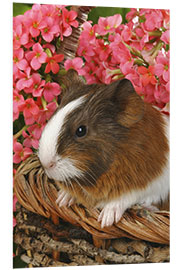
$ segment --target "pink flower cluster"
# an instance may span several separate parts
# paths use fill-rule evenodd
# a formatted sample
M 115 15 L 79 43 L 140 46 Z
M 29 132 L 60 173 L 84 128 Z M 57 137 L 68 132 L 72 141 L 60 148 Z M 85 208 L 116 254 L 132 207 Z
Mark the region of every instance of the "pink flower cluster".
M 25 12 L 24 15 L 20 15 L 13 18 L 13 120 L 17 121 L 22 114 L 24 123 L 21 123 L 22 127 L 14 136 L 14 152 L 13 161 L 17 164 L 27 158 L 33 151 L 33 149 L 37 149 L 40 136 L 47 121 L 58 107 L 57 98 L 61 92 L 61 86 L 52 80 L 52 75 L 58 73 L 60 69 L 59 63 L 63 61 L 65 55 L 56 53 L 58 44 L 63 38 L 71 35 L 72 31 L 72 27 L 78 27 L 78 23 L 76 19 L 77 15 L 75 11 L 66 9 L 66 6 L 54 5 L 46 5 L 34 4 L 31 9 Z
M 104 83 L 108 84 L 115 80 L 125 77 L 131 80 L 138 94 L 142 96 L 146 102 L 152 103 L 162 108 L 169 102 L 169 82 L 170 78 L 169 73 L 169 43 L 170 39 L 169 20 L 169 10 L 142 9 L 132 9 L 126 16 L 128 23 L 122 25 L 122 18 L 120 14 L 104 18 L 99 18 L 98 23 L 94 25 L 90 21 L 83 23 L 83 30 L 80 37 L 77 53 L 77 57 L 64 66 L 66 69 L 73 68 L 77 70 L 79 74 L 84 76 L 88 84 L 95 83 Z M 82 57 L 85 61 L 83 66 L 80 60 Z

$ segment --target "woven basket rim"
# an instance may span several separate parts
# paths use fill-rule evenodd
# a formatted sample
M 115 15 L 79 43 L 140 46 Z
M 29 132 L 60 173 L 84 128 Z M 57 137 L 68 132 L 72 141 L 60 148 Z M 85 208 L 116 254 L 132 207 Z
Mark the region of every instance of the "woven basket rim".
M 59 208 L 55 201 L 57 197 L 59 186 L 57 181 L 52 181 L 46 176 L 44 171 L 36 154 L 33 154 L 18 167 L 15 177 L 14 188 L 19 203 L 28 210 L 43 216 L 49 219 L 52 215 L 56 215 L 66 221 L 74 225 L 82 227 L 94 236 L 103 239 L 112 239 L 122 237 L 127 237 L 132 239 L 136 239 L 165 244 L 169 244 L 169 234 L 170 212 L 164 210 L 153 212 L 138 205 L 136 205 L 126 211 L 120 221 L 116 224 L 102 229 L 100 224 L 97 220 L 100 212 L 98 209 L 89 209 L 81 205 L 76 204 L 69 207 L 63 207 Z

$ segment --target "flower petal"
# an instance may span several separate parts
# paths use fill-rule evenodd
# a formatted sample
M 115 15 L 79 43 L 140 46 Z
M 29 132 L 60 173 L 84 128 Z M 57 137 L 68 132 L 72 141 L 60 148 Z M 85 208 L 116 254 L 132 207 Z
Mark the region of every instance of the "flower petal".
M 64 59 L 64 55 L 62 54 L 58 54 L 54 56 L 54 59 L 56 62 L 60 62 Z
M 33 59 L 31 61 L 31 65 L 34 70 L 38 70 L 41 66 L 41 64 L 38 60 L 37 57 L 33 57 Z
M 54 96 L 51 91 L 45 90 L 43 94 L 45 99 L 47 102 L 51 102 L 53 100 Z
M 51 66 L 52 72 L 55 74 L 57 74 L 59 70 L 60 67 L 59 67 L 58 63 L 54 62 Z
M 51 70 L 51 66 L 49 62 L 46 66 L 45 71 L 45 73 L 49 73 Z
M 13 148 L 14 152 L 21 152 L 23 148 L 22 144 L 18 142 L 16 142 L 13 144 Z
M 21 162 L 21 158 L 20 157 L 16 152 L 13 156 L 13 163 L 17 164 Z
M 20 60 L 17 64 L 18 68 L 22 70 L 25 70 L 28 66 L 28 62 L 24 59 Z
M 40 63 L 45 63 L 47 58 L 47 54 L 44 52 L 42 52 L 40 56 L 39 55 L 38 59 Z
M 20 39 L 21 44 L 24 45 L 28 43 L 29 39 L 29 35 L 25 33 L 25 34 L 22 35 Z
M 39 43 L 35 43 L 33 46 L 33 51 L 36 53 L 42 53 L 43 52 L 43 48 L 42 47 Z
M 163 74 L 164 70 L 164 65 L 160 64 L 156 64 L 155 67 L 155 74 L 159 77 Z

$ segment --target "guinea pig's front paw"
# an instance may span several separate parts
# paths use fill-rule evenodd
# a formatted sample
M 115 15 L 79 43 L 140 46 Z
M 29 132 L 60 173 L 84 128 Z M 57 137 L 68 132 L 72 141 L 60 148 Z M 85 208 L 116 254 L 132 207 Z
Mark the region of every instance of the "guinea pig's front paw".
M 98 222 L 101 222 L 101 228 L 107 227 L 112 225 L 115 221 L 117 223 L 121 218 L 124 212 L 124 211 L 120 202 L 114 201 L 116 202 L 111 202 L 105 205 L 100 214 L 98 218 Z
M 154 205 L 146 203 L 141 203 L 140 205 L 150 211 L 154 212 L 159 211 L 158 207 Z
M 63 190 L 59 191 L 57 201 L 56 199 L 56 203 L 57 203 L 59 207 L 66 206 L 71 206 L 74 202 L 75 204 L 75 198 L 73 198 L 70 194 L 65 191 L 61 191 Z

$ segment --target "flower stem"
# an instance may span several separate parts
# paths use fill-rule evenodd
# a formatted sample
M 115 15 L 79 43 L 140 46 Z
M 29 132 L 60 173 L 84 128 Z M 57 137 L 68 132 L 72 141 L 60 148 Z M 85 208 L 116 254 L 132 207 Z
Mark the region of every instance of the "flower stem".
M 59 106 L 57 101 L 55 97 L 53 100 L 54 103 L 55 101 L 57 108 Z
M 138 58 L 134 60 L 134 64 L 137 64 L 138 66 L 142 66 L 142 65 L 146 67 L 148 67 L 148 66 L 143 60 L 143 59 Z
M 134 48 L 133 48 L 125 42 L 123 41 L 121 42 L 129 49 L 130 53 L 134 55 L 135 56 L 137 56 L 140 60 L 141 58 L 142 64 L 143 64 L 147 66 L 149 66 L 149 65 L 145 60 L 142 55 L 140 51 Z
M 22 134 L 22 132 L 27 130 L 28 126 L 26 125 L 12 137 L 15 137 L 13 138 L 17 140 Z
M 159 51 L 163 45 L 163 41 L 160 40 L 156 45 L 153 50 L 153 52 L 151 56 L 152 56 L 152 60 L 153 59 L 158 55 Z
M 52 78 L 51 78 L 50 74 L 47 74 L 45 78 L 46 83 L 51 82 Z
M 112 78 L 113 82 L 115 80 L 121 79 L 125 77 L 124 74 L 121 73 L 120 75 L 116 75 Z
M 48 47 L 45 51 L 48 57 L 52 57 L 52 54 L 49 48 Z
M 158 30 L 156 31 L 154 31 L 148 32 L 149 36 L 155 36 L 160 37 L 162 34 L 162 32 Z
M 41 98 L 42 105 L 44 110 L 48 109 L 46 108 L 47 104 L 47 103 L 43 96 Z

